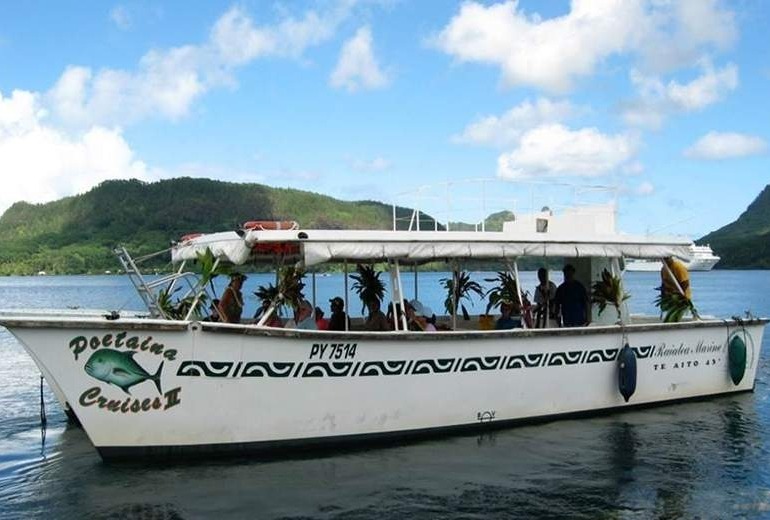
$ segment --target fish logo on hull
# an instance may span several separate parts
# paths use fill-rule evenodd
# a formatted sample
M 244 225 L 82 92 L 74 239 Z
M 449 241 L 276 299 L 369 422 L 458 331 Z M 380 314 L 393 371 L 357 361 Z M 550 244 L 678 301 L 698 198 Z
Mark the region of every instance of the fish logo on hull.
M 132 358 L 137 351 L 127 351 L 123 352 L 110 349 L 102 349 L 92 354 L 86 363 L 84 369 L 88 375 L 96 379 L 118 387 L 131 396 L 129 389 L 133 386 L 148 380 L 153 381 L 159 393 L 163 394 L 160 383 L 161 374 L 164 362 L 162 360 L 155 374 L 150 374 Z

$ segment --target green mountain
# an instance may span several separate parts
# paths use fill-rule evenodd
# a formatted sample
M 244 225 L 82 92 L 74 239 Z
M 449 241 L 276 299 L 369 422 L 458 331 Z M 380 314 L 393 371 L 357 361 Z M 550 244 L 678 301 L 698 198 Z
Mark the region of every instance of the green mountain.
M 770 269 L 770 185 L 767 185 L 759 195 L 740 216 L 737 220 L 697 240 L 697 244 L 709 244 L 717 255 L 721 257 L 718 268 L 729 268 L 750 269 L 755 268 Z
M 100 272 L 117 269 L 117 261 L 111 251 L 118 244 L 125 245 L 133 255 L 142 255 L 169 247 L 169 241 L 193 232 L 213 232 L 236 228 L 239 223 L 249 220 L 297 220 L 302 227 L 336 229 L 392 229 L 393 206 L 373 201 L 348 202 L 317 194 L 298 190 L 274 188 L 257 184 L 241 184 L 202 179 L 179 178 L 150 183 L 133 180 L 106 181 L 86 193 L 43 204 L 15 203 L 0 218 L 0 274 L 69 273 Z M 408 227 L 412 210 L 399 207 L 396 214 L 400 230 Z M 431 217 L 420 214 L 421 229 L 432 229 L 435 223 Z M 165 257 L 159 260 L 158 268 L 169 259 Z

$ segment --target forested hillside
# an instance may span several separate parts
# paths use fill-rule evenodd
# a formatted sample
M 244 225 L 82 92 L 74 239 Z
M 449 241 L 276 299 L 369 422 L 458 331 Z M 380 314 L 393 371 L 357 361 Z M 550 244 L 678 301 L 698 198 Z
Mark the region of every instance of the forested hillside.
M 348 202 L 305 191 L 273 188 L 257 184 L 238 184 L 205 179 L 179 178 L 151 183 L 136 180 L 104 182 L 86 193 L 45 204 L 16 203 L 0 217 L 0 274 L 69 273 L 99 272 L 116 269 L 117 263 L 111 251 L 116 244 L 123 244 L 134 254 L 143 254 L 163 249 L 169 245 L 169 241 L 191 232 L 212 232 L 232 229 L 245 220 L 296 220 L 303 226 L 336 229 L 390 229 L 392 225 L 392 206 L 370 201 Z M 406 226 L 411 210 L 398 208 L 398 216 Z M 433 219 L 421 214 L 421 224 L 426 230 L 434 226 Z
M 770 185 L 768 185 L 740 216 L 737 220 L 697 240 L 697 244 L 710 244 L 715 253 L 722 258 L 716 268 L 740 268 L 744 269 L 759 268 L 766 269 L 770 268 Z

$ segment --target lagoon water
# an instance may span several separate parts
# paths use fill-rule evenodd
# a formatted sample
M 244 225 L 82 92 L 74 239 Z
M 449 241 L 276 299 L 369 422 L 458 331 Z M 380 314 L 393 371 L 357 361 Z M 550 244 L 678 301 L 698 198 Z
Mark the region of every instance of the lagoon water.
M 41 438 L 39 372 L 13 336 L 0 327 L 0 518 L 131 518 L 154 519 L 235 518 L 647 518 L 770 518 L 770 330 L 766 331 L 755 392 L 586 419 L 560 421 L 475 435 L 456 436 L 384 448 L 334 452 L 293 460 L 253 461 L 246 458 L 162 466 L 103 464 L 82 430 L 70 424 L 47 387 L 43 386 L 48 425 L 44 445 Z M 128 278 L 122 276 L 0 277 L 0 308 L 57 308 L 142 309 Z M 770 272 L 715 271 L 692 274 L 695 301 L 701 313 L 727 317 L 751 310 L 755 315 L 770 316 Z M 626 284 L 633 296 L 629 303 L 632 312 L 656 312 L 653 303 L 656 273 L 627 273 Z M 440 281 L 446 274 L 421 273 L 419 298 L 436 311 L 444 307 Z M 343 292 L 342 275 L 316 277 L 319 304 L 328 310 L 328 299 Z M 245 285 L 245 292 L 272 280 L 270 275 L 251 275 Z M 535 273 L 522 273 L 523 287 L 535 286 Z M 254 299 L 248 301 L 247 314 L 257 306 Z M 413 289 L 408 281 L 403 289 L 411 297 Z M 360 305 L 352 304 L 352 314 L 360 313 Z M 479 282 L 489 274 L 474 274 Z

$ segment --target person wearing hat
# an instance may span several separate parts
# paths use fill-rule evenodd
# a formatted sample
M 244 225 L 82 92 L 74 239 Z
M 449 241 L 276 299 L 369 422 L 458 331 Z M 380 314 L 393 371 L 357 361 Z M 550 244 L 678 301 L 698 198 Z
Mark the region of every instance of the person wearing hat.
M 588 324 L 588 294 L 585 288 L 580 282 L 575 279 L 575 268 L 570 264 L 566 264 L 563 269 L 564 277 L 564 281 L 557 289 L 555 299 L 555 303 L 557 311 L 561 316 L 563 327 L 580 327 Z
M 344 300 L 340 297 L 335 297 L 330 300 L 331 316 L 329 320 L 329 325 L 328 330 L 333 330 L 340 331 L 349 330 L 350 328 L 348 319 L 344 310 Z M 347 327 L 345 326 L 347 321 Z
M 243 310 L 243 298 L 241 289 L 246 276 L 241 273 L 233 273 L 230 278 L 230 282 L 225 290 L 219 303 L 219 313 L 220 321 L 227 323 L 239 323 L 241 319 L 241 315 Z
M 296 311 L 293 323 L 287 323 L 286 328 L 293 328 L 305 330 L 316 330 L 318 329 L 313 313 L 313 308 L 309 301 L 303 299 L 300 303 Z
M 369 304 L 368 302 L 369 314 L 364 323 L 364 330 L 371 331 L 386 331 L 393 330 L 386 316 L 381 310 L 381 304 L 378 298 L 374 298 Z
M 407 303 L 407 317 L 409 324 L 409 329 L 419 331 L 436 331 L 435 322 L 435 316 L 431 308 L 423 304 L 418 299 L 414 299 Z

